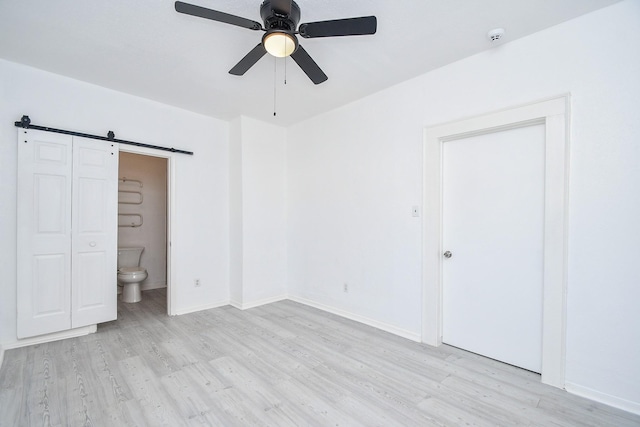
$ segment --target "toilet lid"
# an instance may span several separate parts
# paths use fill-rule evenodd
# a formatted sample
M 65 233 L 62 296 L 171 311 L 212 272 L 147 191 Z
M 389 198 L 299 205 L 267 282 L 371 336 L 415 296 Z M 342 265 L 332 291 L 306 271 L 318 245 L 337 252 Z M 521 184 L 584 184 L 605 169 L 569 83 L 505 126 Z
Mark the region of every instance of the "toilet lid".
M 136 267 L 122 267 L 124 268 L 120 268 L 118 271 L 119 274 L 129 274 L 145 272 L 146 271 L 144 268 Z

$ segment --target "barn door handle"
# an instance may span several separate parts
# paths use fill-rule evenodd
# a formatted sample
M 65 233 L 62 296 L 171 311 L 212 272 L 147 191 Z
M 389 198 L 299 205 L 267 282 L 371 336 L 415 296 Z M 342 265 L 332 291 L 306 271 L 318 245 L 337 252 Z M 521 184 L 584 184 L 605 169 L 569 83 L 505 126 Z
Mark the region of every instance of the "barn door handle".
M 452 257 L 452 253 L 451 251 L 447 251 L 443 253 L 444 257 L 448 259 Z

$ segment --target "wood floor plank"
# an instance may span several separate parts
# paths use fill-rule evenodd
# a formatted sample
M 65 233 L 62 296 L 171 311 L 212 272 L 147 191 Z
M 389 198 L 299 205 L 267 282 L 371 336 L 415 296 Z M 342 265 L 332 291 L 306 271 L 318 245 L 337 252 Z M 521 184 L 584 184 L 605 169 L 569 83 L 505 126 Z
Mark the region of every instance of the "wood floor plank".
M 293 301 L 283 301 L 243 311 L 230 306 L 174 317 L 166 316 L 166 289 L 144 291 L 142 303 L 118 303 L 118 320 L 100 325 L 96 334 L 6 351 L 0 375 L 0 426 L 243 426 L 462 426 L 610 426 L 623 427 L 640 426 L 640 417 L 542 384 L 539 375 L 446 345 L 435 349 Z
M 224 403 L 225 395 L 225 390 L 232 388 L 231 383 L 226 379 L 208 363 L 198 363 L 186 367 L 182 370 L 187 377 L 185 380 L 190 382 L 193 392 L 198 394 L 207 405 L 207 411 L 201 411 L 198 419 L 202 421 L 204 425 L 211 425 L 230 426 L 237 425 L 238 421 L 234 414 L 227 410 L 230 405 Z M 206 424 L 212 420 L 216 420 L 215 424 Z
M 197 419 L 203 414 L 209 412 L 209 405 L 204 395 L 196 384 L 194 384 L 190 377 L 183 369 L 166 375 L 160 378 L 161 385 L 167 392 L 175 403 L 182 418 L 188 420 Z
M 126 376 L 126 380 L 129 387 L 132 391 L 133 397 L 140 405 L 145 418 L 150 425 L 174 426 L 181 424 L 183 419 L 180 415 L 175 402 L 161 385 L 159 379 L 154 371 L 146 365 L 145 361 L 139 356 L 136 356 L 119 362 L 122 371 Z
M 437 397 L 430 397 L 418 404 L 419 408 L 430 414 L 441 424 L 447 426 L 458 426 L 493 427 L 496 425 L 494 421 L 490 421 L 484 418 L 480 415 L 474 412 L 472 408 L 455 404 Z
M 296 405 L 292 405 L 289 399 L 284 400 L 281 394 L 276 392 L 274 385 L 259 372 L 253 371 L 244 364 L 244 360 L 230 357 L 223 357 L 208 363 L 231 385 L 225 388 L 227 391 L 232 389 L 242 394 L 242 400 L 245 408 L 251 408 L 251 413 L 271 425 L 280 425 L 294 426 L 304 424 L 303 414 L 299 413 Z
M 637 417 L 623 411 L 594 402 L 584 401 L 577 405 L 569 403 L 566 404 L 561 400 L 544 396 L 537 407 L 554 414 L 558 417 L 575 424 L 582 422 L 586 419 L 590 424 L 597 425 L 610 425 L 618 427 L 636 427 L 640 426 L 640 421 Z
M 22 419 L 23 410 L 26 406 L 25 400 L 27 395 L 24 391 L 24 384 L 27 380 L 24 376 L 25 365 L 26 361 L 26 349 L 21 348 L 10 351 L 16 356 L 9 359 L 5 358 L 0 374 L 0 425 L 8 425 L 13 420 L 17 420 Z

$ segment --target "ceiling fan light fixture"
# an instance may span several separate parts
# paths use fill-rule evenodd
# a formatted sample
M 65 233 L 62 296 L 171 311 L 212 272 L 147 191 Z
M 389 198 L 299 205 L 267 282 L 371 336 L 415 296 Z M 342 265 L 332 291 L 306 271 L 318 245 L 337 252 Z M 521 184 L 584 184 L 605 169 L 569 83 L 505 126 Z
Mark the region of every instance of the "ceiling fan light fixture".
M 265 34 L 262 41 L 265 49 L 270 54 L 276 57 L 286 57 L 292 54 L 298 48 L 298 42 L 295 36 L 285 32 L 279 31 L 272 31 Z

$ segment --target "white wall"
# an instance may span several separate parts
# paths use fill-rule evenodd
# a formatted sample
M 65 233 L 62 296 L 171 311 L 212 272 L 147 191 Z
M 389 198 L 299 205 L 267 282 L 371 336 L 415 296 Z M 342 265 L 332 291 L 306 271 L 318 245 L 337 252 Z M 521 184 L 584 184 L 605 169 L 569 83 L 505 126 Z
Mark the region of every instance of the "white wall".
M 242 149 L 243 202 L 244 278 L 244 302 L 254 302 L 272 298 L 284 297 L 286 293 L 286 209 L 285 201 L 286 183 L 285 177 L 286 169 L 286 129 L 249 118 L 242 117 L 243 142 Z
M 229 223 L 230 241 L 230 299 L 233 304 L 241 307 L 243 299 L 243 270 L 244 266 L 243 259 L 243 192 L 242 165 L 242 119 L 237 117 L 230 125 L 229 159 L 230 169 L 230 219 Z
M 290 128 L 287 147 L 288 211 L 288 290 L 292 296 L 381 324 L 389 329 L 419 336 L 421 323 L 421 218 L 411 218 L 411 206 L 425 203 L 421 198 L 423 128 L 429 126 L 571 92 L 572 103 L 569 266 L 568 277 L 567 388 L 640 413 L 640 271 L 637 267 L 640 252 L 640 134 L 640 1 L 629 0 L 455 63 Z M 349 282 L 349 293 L 341 291 L 344 282 Z
M 119 190 L 126 191 L 136 191 L 142 194 L 142 204 L 118 203 L 118 214 L 139 214 L 143 218 L 141 227 L 132 227 L 124 226 L 118 228 L 118 247 L 144 247 L 140 265 L 147 270 L 148 276 L 142 284 L 142 290 L 166 287 L 167 283 L 166 276 L 167 220 L 167 159 L 151 156 L 145 156 L 121 151 L 119 157 L 119 178 L 142 181 L 142 188 L 135 182 L 119 182 Z M 139 195 L 130 193 L 119 193 L 119 202 L 137 202 Z M 124 215 L 119 218 L 121 224 L 137 223 L 137 217 Z
M 175 238 L 172 243 L 174 262 L 173 274 L 176 297 L 173 303 L 177 311 L 184 312 L 229 301 L 229 236 L 228 232 L 229 208 L 229 155 L 228 151 L 229 125 L 225 122 L 13 63 L 0 59 L 0 141 L 2 152 L 0 159 L 0 268 L 3 276 L 0 286 L 0 345 L 6 347 L 16 344 L 16 129 L 12 123 L 27 113 L 35 124 L 103 135 L 113 129 L 117 138 L 195 151 L 193 156 L 167 153 L 173 168 L 175 208 L 172 224 Z M 193 286 L 193 278 L 200 278 L 202 285 L 199 289 Z
M 231 122 L 230 162 L 232 169 L 230 185 L 231 189 L 230 216 L 231 238 L 231 300 L 234 305 L 245 308 L 286 297 L 286 229 L 285 202 L 286 182 L 285 178 L 286 150 L 286 129 L 245 117 L 241 117 Z

